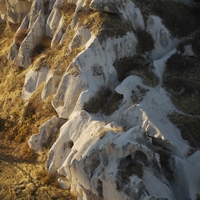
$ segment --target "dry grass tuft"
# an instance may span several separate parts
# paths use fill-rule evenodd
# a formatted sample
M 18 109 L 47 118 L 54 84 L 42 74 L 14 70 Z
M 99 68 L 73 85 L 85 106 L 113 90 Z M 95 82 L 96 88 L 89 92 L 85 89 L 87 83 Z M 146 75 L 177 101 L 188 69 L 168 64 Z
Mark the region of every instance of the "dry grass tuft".
M 35 173 L 36 179 L 40 181 L 42 184 L 47 185 L 52 185 L 58 187 L 57 178 L 57 176 L 56 175 L 52 175 L 47 172 L 48 171 L 43 168 L 39 168 L 37 172 Z
M 115 125 L 114 127 L 104 128 L 102 130 L 101 129 L 97 135 L 100 139 L 104 137 L 103 136 L 107 133 L 111 131 L 115 133 L 118 133 L 123 131 L 123 128 L 120 126 L 116 127 Z

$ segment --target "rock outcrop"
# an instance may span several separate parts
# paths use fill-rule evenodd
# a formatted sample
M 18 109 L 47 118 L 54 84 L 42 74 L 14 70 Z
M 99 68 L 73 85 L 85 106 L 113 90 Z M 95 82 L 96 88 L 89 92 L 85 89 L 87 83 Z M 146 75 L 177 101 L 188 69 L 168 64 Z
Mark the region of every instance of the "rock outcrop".
M 167 81 L 168 76 L 173 70 L 167 64 L 172 56 L 180 53 L 189 59 L 194 58 L 195 66 L 199 69 L 198 61 L 200 44 L 195 45 L 187 38 L 188 34 L 193 37 L 192 32 L 199 29 L 200 23 L 199 12 L 193 13 L 193 3 L 189 1 L 171 1 L 164 14 L 159 15 L 159 6 L 163 9 L 165 2 L 159 2 L 158 6 L 154 7 L 155 1 L 142 2 L 129 0 L 125 1 L 117 0 L 111 1 L 107 0 L 103 1 L 94 0 L 90 1 L 36 0 L 32 1 L 10 1 L 2 2 L 2 9 L 0 13 L 6 15 L 9 22 L 20 25 L 15 35 L 8 57 L 15 65 L 25 68 L 31 67 L 26 76 L 22 92 L 22 100 L 28 101 L 41 85 L 44 84 L 41 95 L 42 100 L 52 96 L 51 103 L 57 114 L 41 126 L 38 134 L 34 134 L 29 140 L 28 145 L 40 155 L 44 149 L 49 149 L 46 168 L 51 175 L 56 173 L 61 177 L 57 180 L 63 189 L 68 189 L 80 199 L 104 200 L 143 199 L 198 199 L 200 195 L 198 170 L 200 169 L 200 155 L 197 146 L 192 154 L 188 153 L 194 148 L 188 141 L 187 137 L 182 138 L 182 131 L 170 120 L 169 116 L 178 115 L 188 116 L 187 110 L 177 105 L 173 95 L 178 92 L 172 83 Z M 188 12 L 188 18 L 177 18 L 185 21 L 192 20 L 192 31 L 179 35 L 185 28 L 174 27 L 169 23 L 169 19 L 164 19 L 170 12 L 169 7 L 174 4 L 182 6 L 180 12 Z M 17 42 L 16 35 L 26 28 L 26 33 L 21 42 Z M 191 95 L 197 95 L 199 90 L 195 89 Z M 177 64 L 185 64 L 186 60 Z

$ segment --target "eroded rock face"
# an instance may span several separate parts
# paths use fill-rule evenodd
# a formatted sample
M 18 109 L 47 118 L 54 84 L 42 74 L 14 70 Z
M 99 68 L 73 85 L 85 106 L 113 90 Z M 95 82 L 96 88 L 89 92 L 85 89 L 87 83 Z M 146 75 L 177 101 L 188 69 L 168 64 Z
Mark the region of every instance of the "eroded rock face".
M 26 34 L 20 43 L 14 40 L 8 57 L 17 65 L 26 68 L 32 63 L 32 54 L 37 46 L 41 44 L 44 37 L 48 37 L 50 41 L 49 49 L 60 45 L 53 57 L 61 59 L 47 65 L 43 61 L 37 71 L 30 69 L 26 76 L 22 94 L 23 100 L 28 100 L 39 87 L 44 84 L 41 96 L 42 101 L 53 94 L 52 105 L 59 117 L 53 117 L 40 128 L 39 133 L 32 136 L 29 141 L 29 146 L 39 154 L 44 148 L 49 150 L 46 168 L 50 174 L 58 173 L 61 177 L 58 182 L 63 189 L 70 189 L 81 200 L 95 199 L 99 200 L 146 199 L 183 199 L 185 194 L 188 198 L 195 199 L 199 194 L 199 187 L 198 178 L 192 172 L 197 172 L 200 166 L 199 162 L 194 162 L 199 158 L 199 151 L 191 155 L 187 154 L 192 146 L 182 138 L 180 130 L 169 120 L 168 115 L 181 112 L 174 106 L 164 85 L 166 76 L 163 77 L 167 61 L 171 56 L 179 51 L 176 47 L 180 40 L 171 33 L 166 27 L 159 16 L 148 14 L 144 15 L 140 7 L 136 6 L 133 1 L 102 1 L 94 0 L 89 3 L 83 0 L 77 1 L 47 1 L 35 0 L 32 4 L 29 14 L 25 17 L 18 30 L 26 29 Z M 84 105 L 94 99 L 92 106 L 102 105 L 102 97 L 104 104 L 111 105 L 106 107 L 109 112 L 103 112 L 101 106 L 92 113 Z M 197 54 L 190 45 L 184 45 L 183 52 L 184 56 L 192 57 Z M 76 5 L 73 15 L 68 16 L 64 11 L 71 12 L 70 7 Z M 121 95 L 120 101 L 116 98 L 113 94 Z M 151 79 L 155 79 L 154 83 L 149 83 Z M 106 99 L 100 94 L 107 94 Z M 63 62 L 68 58 L 71 62 Z M 110 91 L 104 93 L 100 90 Z M 64 72 L 58 74 L 59 70 Z
M 83 111 L 83 112 L 74 114 L 71 119 L 62 126 L 60 134 L 60 138 L 52 147 L 50 151 L 47 163 L 47 168 L 51 174 L 58 170 L 58 173 L 65 176 L 71 183 L 71 192 L 78 192 L 78 199 L 87 199 L 91 196 L 100 199 L 133 199 L 131 198 L 138 199 L 150 198 L 150 194 L 158 196 L 161 198 L 173 199 L 173 194 L 168 187 L 168 183 L 162 171 L 159 161 L 159 155 L 154 153 L 151 140 L 140 126 L 129 129 L 127 132 L 121 132 L 120 128 L 115 124 L 109 124 L 105 126 L 101 121 L 94 120 L 90 115 Z M 159 185 L 162 192 L 158 191 L 155 193 L 149 181 L 144 182 L 150 178 L 154 180 L 153 184 Z

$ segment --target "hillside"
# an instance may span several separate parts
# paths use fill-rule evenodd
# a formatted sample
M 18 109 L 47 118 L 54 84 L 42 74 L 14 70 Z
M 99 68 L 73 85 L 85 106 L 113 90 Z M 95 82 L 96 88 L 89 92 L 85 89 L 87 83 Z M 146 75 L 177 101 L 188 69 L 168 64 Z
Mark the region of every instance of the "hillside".
M 171 200 L 180 199 L 189 199 L 196 200 L 200 199 L 199 184 L 200 154 L 200 91 L 200 19 L 199 2 L 190 0 L 167 1 L 109 0 L 102 1 L 96 0 L 87 1 L 83 0 L 73 1 L 48 0 L 18 1 L 0 1 L 0 103 L 1 107 L 0 114 L 0 199 L 39 199 L 120 200 L 167 199 Z

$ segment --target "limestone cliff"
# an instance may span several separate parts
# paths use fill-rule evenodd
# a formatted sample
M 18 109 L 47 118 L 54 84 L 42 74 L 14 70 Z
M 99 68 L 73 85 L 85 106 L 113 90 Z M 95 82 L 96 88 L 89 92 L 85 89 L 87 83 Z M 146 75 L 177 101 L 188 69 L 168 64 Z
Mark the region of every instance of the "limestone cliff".
M 24 103 L 23 108 L 25 113 L 29 112 L 31 103 L 37 94 L 42 102 L 50 98 L 53 109 L 58 113 L 53 116 L 40 127 L 37 134 L 32 135 L 28 142 L 30 148 L 39 154 L 47 153 L 46 168 L 50 174 L 59 174 L 58 182 L 63 189 L 68 189 L 80 199 L 130 200 L 143 199 L 200 199 L 199 185 L 200 153 L 198 149 L 200 145 L 198 128 L 200 111 L 199 98 L 200 36 L 200 16 L 198 8 L 198 2 L 188 1 L 122 0 L 105 1 L 93 0 L 89 1 L 83 0 L 73 1 L 56 0 L 13 1 L 0 1 L 2 6 L 0 13 L 15 33 L 7 58 L 26 71 L 24 83 L 21 94 Z

